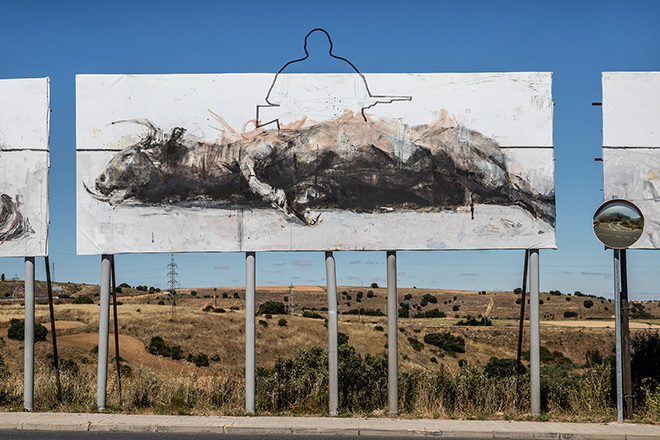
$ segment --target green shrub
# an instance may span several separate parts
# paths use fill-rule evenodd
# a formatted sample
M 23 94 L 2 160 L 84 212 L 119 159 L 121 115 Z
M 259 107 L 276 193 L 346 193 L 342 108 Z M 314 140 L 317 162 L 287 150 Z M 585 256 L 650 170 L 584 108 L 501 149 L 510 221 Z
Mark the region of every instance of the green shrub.
M 165 343 L 164 339 L 160 336 L 155 336 L 151 338 L 149 345 L 146 348 L 149 353 L 166 357 L 170 357 L 172 353 L 171 352 L 171 348 Z
M 307 310 L 303 312 L 302 316 L 305 318 L 319 319 L 323 319 L 323 316 L 316 312 L 308 311 Z
M 424 294 L 423 299 L 423 301 L 425 301 L 429 303 L 433 303 L 433 304 L 437 303 L 437 297 L 433 295 L 426 293 L 428 294 Z
M 192 357 L 192 362 L 198 367 L 206 367 L 210 365 L 209 359 L 207 355 L 203 353 L 200 352 Z
M 436 308 L 435 309 L 427 310 L 423 312 L 418 313 L 413 316 L 416 318 L 442 318 L 446 317 L 446 313 Z
M 280 318 L 278 321 L 278 326 L 287 326 L 288 322 L 285 318 Z
M 577 317 L 579 315 L 576 312 L 572 311 L 565 311 L 563 315 L 566 319 L 567 318 Z
M 455 336 L 447 332 L 440 333 L 430 333 L 424 336 L 424 341 L 428 344 L 433 345 L 448 352 L 465 353 L 465 340 L 460 336 Z
M 500 359 L 496 357 L 491 357 L 489 361 L 484 368 L 484 373 L 487 377 L 491 378 L 498 377 L 507 377 L 514 376 L 516 371 L 516 360 L 509 358 L 504 358 Z M 525 374 L 527 370 L 525 366 L 521 364 L 521 374 Z
M 594 305 L 593 301 L 588 299 L 589 300 L 584 300 L 583 304 L 586 309 L 590 308 Z
M 631 351 L 631 374 L 633 386 L 633 390 L 637 400 L 640 404 L 646 394 L 657 394 L 660 387 L 660 369 L 658 369 L 658 359 L 660 359 L 660 333 L 656 332 L 652 333 L 648 332 L 636 332 L 632 338 L 630 343 Z
M 381 332 L 385 331 L 384 330 L 384 327 L 380 325 L 376 325 L 374 328 L 374 330 Z
M 408 341 L 413 349 L 413 350 L 418 352 L 422 350 L 424 346 L 424 344 L 422 343 L 414 337 L 408 337 Z
M 268 326 L 268 322 L 264 320 L 259 320 L 258 322 L 262 327 L 267 328 Z
M 256 312 L 260 315 L 267 314 L 275 315 L 276 314 L 286 314 L 285 304 L 281 302 L 277 301 L 267 301 L 259 305 L 258 312 Z
M 338 332 L 338 346 L 345 345 L 343 344 L 348 344 L 349 338 L 350 337 L 346 334 L 341 332 Z
M 452 311 L 459 311 L 460 307 L 459 305 L 455 305 L 452 307 Z
M 368 290 L 367 293 L 367 298 L 373 298 L 374 296 L 374 292 L 372 290 Z
M 456 325 L 459 326 L 492 326 L 492 322 L 488 318 L 483 316 L 479 319 L 474 317 L 470 315 L 467 315 L 464 320 L 459 321 Z
M 225 313 L 226 311 L 225 309 L 221 308 L 214 308 L 213 311 L 215 313 Z
M 387 316 L 379 309 L 372 309 L 367 308 L 363 309 L 353 309 L 343 312 L 342 313 L 342 314 L 349 315 L 357 315 L 359 314 L 363 316 Z
M 75 298 L 72 302 L 72 304 L 94 304 L 94 301 L 88 296 L 82 296 Z
M 175 345 L 170 347 L 170 355 L 172 359 L 177 360 L 183 359 L 184 355 L 183 348 L 179 345 Z
M 10 320 L 10 326 L 7 332 L 8 338 L 16 340 L 24 340 L 25 337 L 24 332 L 24 321 L 14 318 Z M 34 331 L 34 342 L 45 341 L 48 333 L 48 330 L 41 324 L 35 322 Z
M 585 365 L 589 367 L 597 366 L 598 365 L 602 365 L 603 361 L 603 357 L 599 350 L 595 349 L 596 350 L 587 350 L 586 354 L 585 355 Z

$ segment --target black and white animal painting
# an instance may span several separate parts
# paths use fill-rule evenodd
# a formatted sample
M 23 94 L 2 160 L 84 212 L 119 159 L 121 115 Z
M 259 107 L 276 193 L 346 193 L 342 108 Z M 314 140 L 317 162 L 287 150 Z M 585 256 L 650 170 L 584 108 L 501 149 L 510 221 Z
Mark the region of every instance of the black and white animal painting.
M 161 205 L 189 203 L 231 209 L 275 208 L 292 221 L 311 226 L 323 221 L 322 215 L 313 213 L 323 210 L 340 210 L 358 213 L 385 213 L 399 211 L 437 212 L 465 207 L 474 214 L 475 205 L 488 204 L 521 207 L 533 217 L 555 226 L 554 194 L 540 194 L 523 178 L 507 171 L 506 157 L 496 141 L 466 127 L 434 125 L 405 126 L 389 121 L 368 121 L 350 116 L 318 123 L 302 128 L 263 129 L 248 137 L 232 141 L 212 143 L 199 140 L 188 134 L 185 127 L 176 127 L 167 133 L 147 120 L 118 121 L 145 125 L 146 133 L 140 140 L 116 153 L 93 183 L 85 186 L 91 196 L 115 206 L 127 203 Z

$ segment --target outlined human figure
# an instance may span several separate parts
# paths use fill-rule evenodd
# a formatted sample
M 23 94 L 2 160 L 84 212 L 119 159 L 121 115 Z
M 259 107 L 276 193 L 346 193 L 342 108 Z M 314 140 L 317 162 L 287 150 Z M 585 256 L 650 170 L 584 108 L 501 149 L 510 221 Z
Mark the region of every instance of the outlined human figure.
M 378 104 L 386 104 L 398 101 L 412 101 L 412 96 L 389 96 L 372 94 L 365 78 L 351 62 L 332 53 L 333 45 L 329 34 L 323 29 L 315 28 L 306 35 L 304 47 L 305 57 L 287 62 L 277 73 L 265 99 L 267 105 L 257 105 L 257 128 L 275 123 L 279 129 L 282 123 L 286 123 L 304 120 L 315 122 L 338 118 L 348 113 L 359 114 L 366 121 L 366 110 Z M 313 39 L 314 48 L 325 45 L 332 61 L 337 61 L 332 70 L 348 71 L 349 75 L 300 75 L 290 76 L 286 74 L 301 67 L 301 63 L 311 60 L 308 48 Z M 311 58 L 318 58 L 318 55 L 311 55 Z M 323 53 L 324 49 L 317 52 Z

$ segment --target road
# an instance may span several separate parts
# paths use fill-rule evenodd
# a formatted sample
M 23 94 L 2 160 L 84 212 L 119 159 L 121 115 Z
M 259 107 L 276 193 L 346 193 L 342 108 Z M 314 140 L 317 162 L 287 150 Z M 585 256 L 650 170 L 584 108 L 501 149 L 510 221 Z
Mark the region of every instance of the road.
M 155 439 L 162 440 L 201 440 L 222 438 L 229 440 L 263 440 L 265 435 L 213 434 L 155 433 L 99 432 L 43 431 L 0 431 L 0 439 L 5 440 L 124 440 L 128 439 L 135 440 L 151 440 Z M 330 438 L 334 440 L 364 440 L 365 436 L 311 436 L 297 435 L 269 435 L 267 440 L 326 440 Z M 388 440 L 408 440 L 419 436 L 403 437 L 393 437 L 387 436 Z M 461 440 L 471 440 L 467 437 L 460 437 Z M 502 438 L 499 440 L 514 440 Z M 450 437 L 442 437 L 450 440 Z

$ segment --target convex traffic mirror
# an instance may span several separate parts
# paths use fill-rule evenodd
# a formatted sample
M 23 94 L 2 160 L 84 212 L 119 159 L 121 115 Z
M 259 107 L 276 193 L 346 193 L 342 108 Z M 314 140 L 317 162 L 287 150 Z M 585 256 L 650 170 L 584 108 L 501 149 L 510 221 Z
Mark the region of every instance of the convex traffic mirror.
M 619 199 L 615 199 L 604 203 L 597 210 L 593 218 L 593 229 L 595 234 L 599 241 L 609 248 L 616 249 L 625 249 L 631 246 L 639 239 L 643 232 L 644 228 L 644 218 L 639 208 L 629 201 Z

